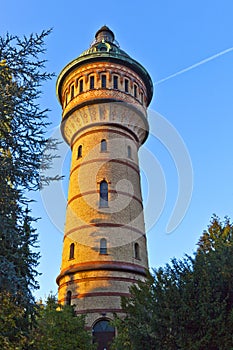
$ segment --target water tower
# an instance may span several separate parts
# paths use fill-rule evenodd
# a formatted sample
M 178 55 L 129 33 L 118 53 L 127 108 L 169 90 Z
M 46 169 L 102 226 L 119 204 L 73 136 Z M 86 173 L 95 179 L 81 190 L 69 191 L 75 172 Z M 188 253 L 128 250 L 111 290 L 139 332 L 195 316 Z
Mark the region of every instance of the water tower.
M 86 314 L 87 327 L 93 332 L 95 341 L 99 341 L 99 349 L 108 349 L 108 343 L 114 335 L 114 329 L 109 323 L 115 313 L 121 314 L 121 296 L 129 296 L 129 286 L 137 281 L 145 278 L 148 267 L 146 240 L 138 158 L 139 147 L 144 143 L 148 135 L 147 108 L 151 100 L 153 91 L 151 78 L 143 66 L 121 49 L 115 40 L 114 33 L 105 25 L 96 32 L 95 39 L 89 49 L 68 64 L 61 72 L 57 81 L 57 95 L 63 109 L 61 128 L 63 137 L 70 146 L 72 151 L 66 218 L 61 269 L 57 281 L 59 288 L 59 303 L 75 305 L 76 314 Z

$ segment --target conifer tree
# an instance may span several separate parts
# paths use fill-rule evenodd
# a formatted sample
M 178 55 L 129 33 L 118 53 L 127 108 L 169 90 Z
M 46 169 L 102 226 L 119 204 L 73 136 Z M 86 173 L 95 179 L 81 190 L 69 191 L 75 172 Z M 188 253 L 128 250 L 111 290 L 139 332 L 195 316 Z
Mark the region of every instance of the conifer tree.
M 56 148 L 56 140 L 47 141 L 46 134 L 48 124 L 47 117 L 48 110 L 41 109 L 38 101 L 41 95 L 41 87 L 43 83 L 52 78 L 53 74 L 45 72 L 45 60 L 40 57 L 46 52 L 44 40 L 51 31 L 44 31 L 40 34 L 32 34 L 28 37 L 21 38 L 7 34 L 0 38 L 0 195 L 0 298 L 3 324 L 1 330 L 1 336 L 6 348 L 17 343 L 17 349 L 21 349 L 19 339 L 24 339 L 28 334 L 30 324 L 33 320 L 35 305 L 33 294 L 33 289 L 38 288 L 38 284 L 36 280 L 39 255 L 34 249 L 37 244 L 37 234 L 33 226 L 34 219 L 29 208 L 30 202 L 28 198 L 28 191 L 37 190 L 41 187 L 43 182 L 48 183 L 52 178 L 44 178 L 40 176 L 40 169 L 49 167 L 52 156 L 48 153 L 44 158 L 45 148 L 49 146 L 51 150 Z M 11 322 L 5 322 L 11 314 L 14 325 L 10 327 Z M 12 314 L 14 304 L 16 306 Z M 18 321 L 16 314 L 18 310 Z
M 33 330 L 31 335 L 30 350 L 74 350 L 72 349 L 81 350 L 92 350 L 96 349 L 96 346 L 92 344 L 92 338 L 90 333 L 85 328 L 85 317 L 76 315 L 73 307 L 69 305 L 59 305 L 53 295 L 50 295 L 47 300 L 45 305 L 40 304 L 37 316 L 37 323 Z
M 197 252 L 193 257 L 187 256 L 179 261 L 175 259 L 164 267 L 158 269 L 143 282 L 133 285 L 130 290 L 131 298 L 122 298 L 122 306 L 127 315 L 124 319 L 116 318 L 116 325 L 118 329 L 118 335 L 112 348 L 116 349 L 141 350 L 147 349 L 174 350 L 178 349 L 201 350 L 209 349 L 214 350 L 224 350 L 233 349 L 233 225 L 227 217 L 223 223 L 214 215 L 210 224 L 199 239 Z

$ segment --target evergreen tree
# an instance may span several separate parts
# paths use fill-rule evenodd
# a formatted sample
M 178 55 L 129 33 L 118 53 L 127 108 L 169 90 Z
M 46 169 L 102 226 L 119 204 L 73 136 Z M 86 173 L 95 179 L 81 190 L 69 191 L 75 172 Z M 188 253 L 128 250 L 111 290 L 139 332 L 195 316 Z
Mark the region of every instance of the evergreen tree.
M 92 343 L 92 338 L 90 333 L 85 330 L 85 318 L 82 316 L 76 316 L 73 306 L 68 305 L 62 306 L 57 303 L 54 296 L 49 296 L 45 306 L 41 304 L 39 308 L 37 319 L 37 325 L 32 332 L 30 350 L 58 350 L 56 349 L 65 350 L 91 350 L 97 348 Z
M 140 282 L 130 288 L 131 298 L 122 298 L 122 305 L 127 315 L 124 319 L 116 318 L 116 324 L 119 334 L 112 349 L 149 349 L 172 350 L 178 349 L 201 350 L 207 349 L 214 350 L 226 350 L 233 349 L 233 227 L 228 218 L 222 223 L 215 215 L 211 221 L 208 230 L 204 231 L 198 243 L 198 248 L 194 258 L 187 256 L 181 261 L 174 260 L 164 268 L 160 268 L 147 278 L 146 282 Z
M 0 342 L 2 349 L 7 350 L 16 350 L 27 349 L 28 341 L 28 334 L 25 333 L 25 314 L 24 310 L 21 305 L 18 305 L 18 303 L 9 292 L 1 292 L 0 295 Z
M 37 234 L 33 226 L 35 219 L 31 216 L 28 208 L 30 201 L 27 197 L 28 190 L 39 190 L 43 182 L 48 183 L 52 178 L 41 178 L 40 173 L 41 168 L 49 167 L 52 156 L 48 154 L 44 157 L 45 149 L 49 146 L 51 150 L 57 148 L 54 140 L 48 141 L 45 136 L 48 124 L 47 119 L 47 109 L 42 111 L 37 101 L 40 97 L 42 83 L 52 78 L 53 74 L 45 72 L 45 60 L 40 58 L 45 52 L 44 41 L 50 31 L 43 31 L 40 35 L 34 34 L 22 39 L 8 34 L 4 37 L 0 37 L 0 194 L 0 298 L 2 309 L 2 316 L 1 339 L 4 344 L 16 344 L 18 338 L 23 339 L 29 332 L 35 309 L 35 302 L 32 291 L 39 286 L 36 280 L 39 253 L 35 252 L 37 241 Z M 7 314 L 7 307 L 12 318 L 13 328 L 5 318 Z M 18 344 L 14 349 L 21 349 L 20 344 Z M 12 305 L 16 306 L 12 314 Z

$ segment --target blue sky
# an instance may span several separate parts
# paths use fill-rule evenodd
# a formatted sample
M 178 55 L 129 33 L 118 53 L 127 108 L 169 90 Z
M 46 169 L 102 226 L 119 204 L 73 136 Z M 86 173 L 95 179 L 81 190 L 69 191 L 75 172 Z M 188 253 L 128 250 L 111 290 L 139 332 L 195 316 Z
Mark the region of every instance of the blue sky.
M 185 144 L 191 159 L 193 174 L 193 189 L 190 204 L 180 224 L 175 230 L 168 234 L 166 229 L 179 192 L 178 186 L 180 171 L 185 175 L 186 167 L 177 170 L 175 161 L 165 144 L 152 135 L 140 152 L 142 165 L 146 160 L 145 151 L 157 162 L 162 170 L 166 193 L 164 206 L 161 215 L 155 214 L 154 224 L 148 232 L 148 246 L 150 266 L 157 267 L 169 262 L 174 257 L 181 258 L 186 253 L 191 254 L 195 251 L 198 238 L 207 226 L 214 212 L 223 219 L 226 214 L 232 219 L 233 197 L 232 175 L 233 171 L 232 147 L 233 113 L 233 0 L 192 1 L 180 0 L 146 0 L 142 1 L 120 0 L 116 2 L 105 1 L 48 1 L 42 0 L 38 2 L 13 0 L 1 3 L 0 22 L 0 36 L 7 32 L 21 36 L 53 27 L 53 31 L 47 40 L 47 69 L 58 74 L 67 63 L 76 57 L 90 45 L 97 30 L 105 23 L 113 30 L 121 48 L 146 67 L 154 83 L 154 96 L 150 105 L 152 122 L 156 121 L 156 111 L 171 124 Z M 40 194 L 32 194 L 37 201 L 33 206 L 33 214 L 42 218 L 38 224 L 41 258 L 39 269 L 42 274 L 40 278 L 41 289 L 36 293 L 36 297 L 43 297 L 51 291 L 57 292 L 55 280 L 60 268 L 63 234 L 50 219 L 52 215 L 42 202 Z M 56 98 L 55 89 L 56 78 L 43 87 L 42 106 L 52 109 L 49 115 L 52 124 L 48 133 L 54 133 L 61 120 L 61 109 Z M 155 210 L 161 199 L 156 192 L 151 190 L 151 181 L 159 191 L 158 175 L 152 167 L 148 177 L 146 164 L 142 178 L 145 207 L 149 196 L 151 204 L 151 195 L 155 205 Z M 51 202 L 57 214 L 60 228 L 65 219 L 65 212 Z M 63 173 L 69 174 L 69 152 L 64 148 L 67 155 L 62 169 Z M 66 192 L 67 179 L 62 186 Z

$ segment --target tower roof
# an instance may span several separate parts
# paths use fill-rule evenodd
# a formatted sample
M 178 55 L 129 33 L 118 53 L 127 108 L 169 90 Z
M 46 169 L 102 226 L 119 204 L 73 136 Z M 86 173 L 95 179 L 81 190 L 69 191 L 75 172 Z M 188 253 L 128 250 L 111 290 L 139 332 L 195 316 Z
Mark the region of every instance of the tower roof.
M 96 32 L 94 41 L 91 44 L 89 48 L 80 54 L 77 58 L 72 61 L 63 69 L 58 77 L 57 82 L 57 95 L 60 100 L 61 86 L 63 81 L 66 76 L 74 69 L 89 62 L 100 61 L 110 61 L 123 64 L 125 66 L 135 71 L 141 77 L 145 84 L 147 89 L 148 103 L 149 104 L 152 98 L 153 92 L 153 85 L 150 76 L 144 67 L 138 62 L 132 58 L 124 51 L 120 47 L 118 43 L 115 39 L 114 33 L 105 25 Z
M 103 26 L 97 31 L 95 35 L 96 41 L 100 42 L 101 41 L 104 39 L 105 40 L 111 42 L 113 42 L 115 38 L 114 33 L 105 25 Z
M 94 41 L 91 44 L 89 48 L 82 53 L 80 55 L 78 58 L 83 56 L 90 55 L 95 55 L 99 57 L 100 57 L 100 53 L 104 58 L 107 54 L 109 58 L 110 57 L 118 55 L 119 56 L 124 56 L 130 59 L 130 56 L 124 51 L 120 48 L 119 43 L 115 40 L 115 36 L 113 32 L 105 25 L 106 26 L 103 26 L 96 32 Z

